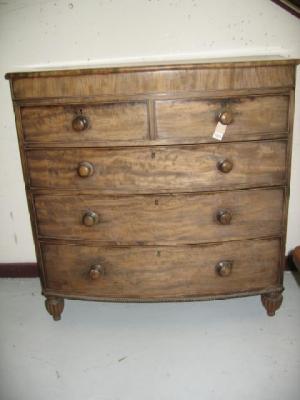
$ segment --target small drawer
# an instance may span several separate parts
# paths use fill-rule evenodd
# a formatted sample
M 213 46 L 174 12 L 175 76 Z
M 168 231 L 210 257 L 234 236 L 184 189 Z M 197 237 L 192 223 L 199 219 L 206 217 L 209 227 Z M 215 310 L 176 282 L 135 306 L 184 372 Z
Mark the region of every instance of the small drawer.
M 124 196 L 120 197 L 79 195 L 75 196 L 59 195 L 35 195 L 35 207 L 40 237 L 63 239 L 78 239 L 102 241 L 108 244 L 165 244 L 213 242 L 271 236 L 280 236 L 282 227 L 283 189 L 255 189 L 205 194 L 173 195 Z
M 27 151 L 27 161 L 29 169 L 31 187 L 70 189 L 94 189 L 108 193 L 143 193 L 203 191 L 280 185 L 285 183 L 286 141 L 264 141 L 262 142 L 225 143 L 190 146 L 125 148 L 111 149 L 51 149 L 47 150 L 33 149 Z
M 42 244 L 43 257 L 46 279 L 46 289 L 67 295 L 79 295 L 103 299 L 132 299 L 142 300 L 177 299 L 186 299 L 196 297 L 209 297 L 252 292 L 271 288 L 279 284 L 279 267 L 280 241 L 276 239 L 270 240 L 256 240 L 229 242 L 225 243 L 193 246 L 135 247 L 108 247 L 73 245 Z
M 56 144 L 60 143 L 66 145 L 75 144 L 84 145 L 89 142 L 112 143 L 119 141 L 126 142 L 136 141 L 146 139 L 148 135 L 148 124 L 146 103 L 141 102 L 125 103 L 120 102 L 94 105 L 52 106 L 25 107 L 21 109 L 21 113 L 24 139 L 26 143 Z
M 256 140 L 270 138 L 283 137 L 287 135 L 288 129 L 288 121 L 289 99 L 289 95 L 270 95 L 268 96 L 258 96 L 236 97 L 223 99 L 191 100 L 168 100 L 156 102 L 157 134 L 158 138 L 185 142 L 192 139 L 199 142 L 216 142 L 212 137 L 218 120 L 227 125 L 226 132 L 222 141 Z

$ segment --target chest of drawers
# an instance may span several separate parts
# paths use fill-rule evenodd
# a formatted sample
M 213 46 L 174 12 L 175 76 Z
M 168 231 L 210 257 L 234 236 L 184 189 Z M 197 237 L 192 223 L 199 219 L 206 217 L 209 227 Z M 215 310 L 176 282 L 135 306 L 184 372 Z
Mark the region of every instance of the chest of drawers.
M 16 73 L 6 74 L 10 81 L 23 170 L 43 293 L 46 297 L 46 308 L 55 320 L 60 319 L 65 299 L 78 299 L 108 301 L 186 301 L 260 295 L 269 316 L 273 315 L 282 302 L 283 274 L 289 183 L 296 60 L 281 60 L 170 65 Z M 217 125 L 226 132 L 221 141 L 212 138 Z

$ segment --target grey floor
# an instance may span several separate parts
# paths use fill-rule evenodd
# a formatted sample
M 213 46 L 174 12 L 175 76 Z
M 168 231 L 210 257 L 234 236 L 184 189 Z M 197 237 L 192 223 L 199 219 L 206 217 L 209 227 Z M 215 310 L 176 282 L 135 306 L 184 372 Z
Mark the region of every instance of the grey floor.
M 209 302 L 157 304 L 116 304 L 89 302 L 67 301 L 62 320 L 54 323 L 45 312 L 38 279 L 0 279 L 0 400 L 118 400 L 216 400 L 222 399 L 257 400 L 300 400 L 300 288 L 291 272 L 285 274 L 285 287 L 284 302 L 276 317 L 268 318 L 260 304 L 259 297 Z

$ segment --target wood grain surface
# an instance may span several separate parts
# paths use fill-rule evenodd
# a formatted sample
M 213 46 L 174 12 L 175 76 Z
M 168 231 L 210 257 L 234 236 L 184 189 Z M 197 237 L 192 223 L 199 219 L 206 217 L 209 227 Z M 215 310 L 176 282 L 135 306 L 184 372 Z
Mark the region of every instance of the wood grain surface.
M 63 309 L 63 297 L 115 301 L 159 301 L 233 297 L 252 294 L 263 294 L 262 301 L 269 315 L 273 315 L 281 301 L 289 189 L 290 166 L 294 109 L 295 66 L 299 60 L 276 60 L 272 61 L 210 63 L 155 66 L 100 68 L 7 74 L 11 86 L 22 165 L 39 269 L 47 309 L 57 321 Z M 223 122 L 228 124 L 223 141 L 218 143 L 211 137 L 221 112 Z
M 37 187 L 75 189 L 94 188 L 104 192 L 121 193 L 143 193 L 197 191 L 280 185 L 285 184 L 286 141 L 266 141 L 260 143 L 256 142 L 230 143 L 192 146 L 118 149 L 75 149 L 53 150 L 31 150 L 27 152 L 27 157 L 31 186 Z M 80 178 L 77 173 L 78 163 L 88 160 L 94 167 L 94 174 L 87 178 Z M 223 173 L 218 170 L 218 162 L 229 159 L 233 164 L 233 170 L 228 173 Z
M 43 244 L 43 254 L 46 271 L 46 288 L 60 292 L 103 297 L 155 299 L 154 298 L 209 296 L 258 290 L 262 288 L 269 288 L 278 284 L 278 276 L 280 245 L 279 240 L 265 240 L 241 241 L 197 246 L 157 247 L 109 247 Z M 231 260 L 233 264 L 231 275 L 225 277 L 219 276 L 216 271 L 216 265 L 223 260 Z M 94 280 L 90 279 L 90 270 L 95 265 L 102 265 L 103 271 L 99 279 Z
M 285 136 L 288 131 L 288 120 L 289 96 L 249 96 L 243 97 L 218 99 L 196 100 L 180 100 L 156 101 L 157 135 L 159 139 L 174 138 L 181 139 L 202 137 L 207 141 L 215 141 L 212 136 L 217 124 L 219 113 L 225 110 L 230 110 L 233 116 L 233 122 L 227 126 L 224 140 L 228 141 L 239 140 L 249 140 L 254 133 L 257 139 L 271 137 L 280 131 Z
M 79 96 L 86 97 L 100 95 L 117 95 L 121 94 L 134 95 L 149 93 L 162 93 L 190 91 L 209 91 L 239 89 L 293 87 L 295 74 L 295 65 L 276 62 L 275 65 L 249 64 L 245 66 L 232 64 L 231 68 L 219 65 L 214 68 L 212 66 L 200 65 L 189 68 L 172 67 L 170 68 L 146 70 L 135 68 L 127 70 L 118 70 L 101 73 L 101 69 L 92 74 L 87 69 L 76 76 L 69 74 L 48 75 L 42 74 L 34 79 L 20 76 L 12 81 L 12 92 L 15 99 L 24 99 Z
M 40 236 L 60 239 L 70 239 L 93 240 L 115 244 L 166 244 L 212 242 L 270 236 L 279 236 L 282 231 L 282 219 L 283 199 L 284 195 L 282 189 L 256 189 L 248 190 L 205 194 L 173 195 L 124 196 L 120 197 L 79 195 L 73 196 L 59 195 L 35 196 L 35 207 L 37 215 L 38 228 Z M 230 225 L 222 225 L 217 218 L 218 211 L 225 209 L 232 215 Z M 83 217 L 91 211 L 97 214 L 98 222 L 92 226 L 84 226 Z
M 97 105 L 87 105 L 35 107 L 23 107 L 21 111 L 24 139 L 28 143 L 36 142 L 43 143 L 57 143 L 61 142 L 66 144 L 77 143 L 84 143 L 92 141 L 106 142 L 141 140 L 148 137 L 148 125 L 147 108 L 146 104 L 141 102 L 124 103 L 112 103 Z M 88 120 L 88 125 L 87 129 L 81 132 L 76 132 L 72 127 L 72 121 L 79 115 L 84 115 Z
M 14 80 L 14 79 L 27 78 L 56 77 L 61 76 L 76 76 L 89 74 L 90 75 L 104 74 L 131 72 L 131 73 L 140 72 L 183 70 L 205 69 L 232 68 L 264 67 L 287 66 L 294 66 L 300 63 L 299 59 L 275 57 L 274 58 L 266 57 L 236 57 L 238 58 L 228 57 L 226 58 L 190 60 L 185 62 L 178 60 L 174 60 L 171 64 L 167 62 L 152 62 L 147 64 L 143 63 L 136 63 L 133 65 L 101 66 L 87 67 L 89 66 L 77 67 L 64 67 L 60 69 L 53 68 L 47 69 L 40 69 L 33 71 L 29 71 L 9 72 L 5 74 L 5 79 Z

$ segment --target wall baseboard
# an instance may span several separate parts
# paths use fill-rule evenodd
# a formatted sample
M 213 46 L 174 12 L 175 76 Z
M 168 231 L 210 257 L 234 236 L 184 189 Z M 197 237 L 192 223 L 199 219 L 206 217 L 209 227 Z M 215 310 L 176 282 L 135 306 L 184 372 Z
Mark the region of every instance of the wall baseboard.
M 38 277 L 39 273 L 37 263 L 0 263 L 0 278 L 27 278 Z
M 0 278 L 26 278 L 39 277 L 39 273 L 37 263 L 0 263 Z M 295 263 L 294 265 L 292 254 L 290 254 L 286 257 L 285 270 L 290 271 L 296 270 Z

